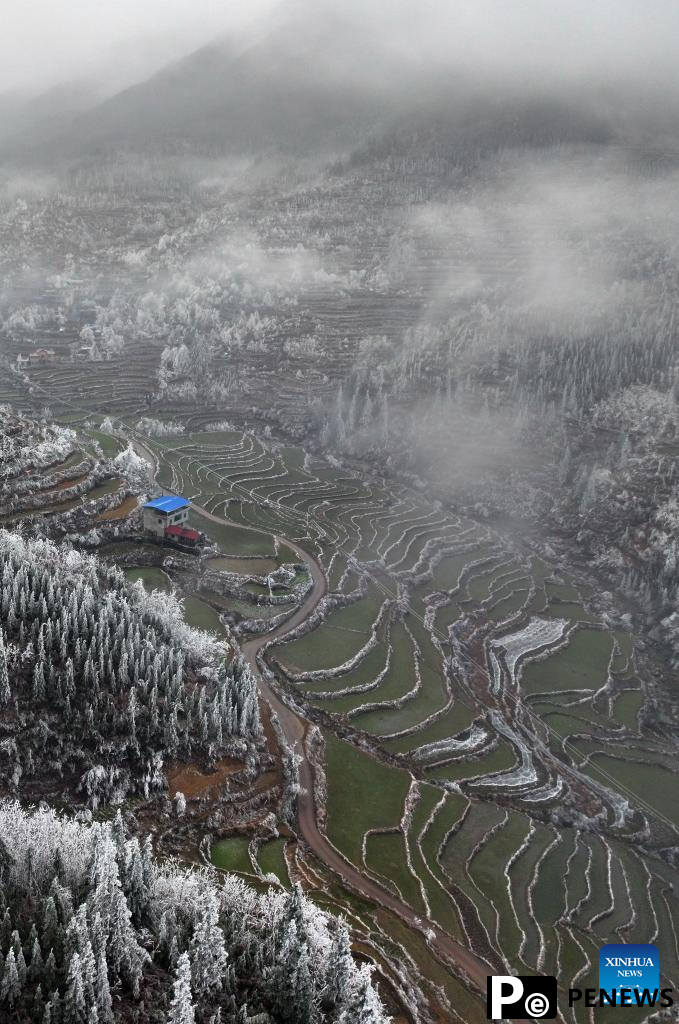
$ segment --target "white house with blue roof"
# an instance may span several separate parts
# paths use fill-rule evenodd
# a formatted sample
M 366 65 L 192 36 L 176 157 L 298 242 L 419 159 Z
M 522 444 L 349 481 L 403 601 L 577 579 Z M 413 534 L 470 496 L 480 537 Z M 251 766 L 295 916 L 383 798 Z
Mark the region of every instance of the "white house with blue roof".
M 187 521 L 190 508 L 190 501 L 183 497 L 169 494 L 165 494 L 146 502 L 143 507 L 143 524 L 145 529 L 159 536 L 164 538 L 168 529 L 175 527 L 183 529 Z

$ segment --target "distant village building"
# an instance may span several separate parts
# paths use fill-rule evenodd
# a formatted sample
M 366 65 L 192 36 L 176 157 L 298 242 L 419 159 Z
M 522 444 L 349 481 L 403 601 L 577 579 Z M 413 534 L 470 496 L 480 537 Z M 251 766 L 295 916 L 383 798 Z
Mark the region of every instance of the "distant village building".
M 143 525 L 146 530 L 164 538 L 166 528 L 173 526 L 181 526 L 187 522 L 191 502 L 182 497 L 168 494 L 163 495 L 148 502 L 143 506 Z
M 50 364 L 55 357 L 55 350 L 43 348 L 38 348 L 33 351 L 28 353 L 27 359 L 30 366 Z
M 185 498 L 174 495 L 163 495 L 146 503 L 143 507 L 143 521 L 144 529 L 161 538 L 170 540 L 188 547 L 196 547 L 202 538 L 202 534 L 186 525 L 190 508 L 190 502 Z

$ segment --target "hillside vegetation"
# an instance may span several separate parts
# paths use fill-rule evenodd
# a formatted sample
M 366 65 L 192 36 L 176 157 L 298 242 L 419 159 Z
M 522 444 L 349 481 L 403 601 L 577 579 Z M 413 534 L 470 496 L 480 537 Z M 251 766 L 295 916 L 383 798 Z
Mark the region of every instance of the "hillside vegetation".
M 27 814 L 16 802 L 0 805 L 1 860 L 0 891 L 4 912 L 0 926 L 0 1018 L 49 1024 L 106 1024 L 116 1019 L 173 1024 L 243 1024 L 247 1022 L 381 1024 L 386 1021 L 370 981 L 370 970 L 353 965 L 346 928 L 318 911 L 295 889 L 289 894 L 271 891 L 261 896 L 233 875 L 218 884 L 210 874 L 153 863 L 149 840 L 141 846 L 136 838 L 126 839 L 120 816 L 110 825 L 87 826 L 61 818 L 48 809 Z
M 252 741 L 260 732 L 256 684 L 240 660 L 227 666 L 225 645 L 183 623 L 179 601 L 171 595 L 147 594 L 141 584 L 130 585 L 118 569 L 105 566 L 95 558 L 43 540 L 27 540 L 3 530 L 0 534 L 0 570 L 2 583 L 0 639 L 0 691 L 3 774 L 9 789 L 30 795 L 47 780 L 73 795 L 80 791 L 92 806 L 165 787 L 163 766 L 165 759 L 198 757 L 209 763 L 234 747 L 234 741 Z

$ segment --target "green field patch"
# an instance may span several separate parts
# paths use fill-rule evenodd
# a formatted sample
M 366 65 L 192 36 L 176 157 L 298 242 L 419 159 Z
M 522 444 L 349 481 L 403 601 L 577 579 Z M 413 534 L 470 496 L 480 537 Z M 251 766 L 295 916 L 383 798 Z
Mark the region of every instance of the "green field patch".
M 539 586 L 544 587 L 545 583 L 550 580 L 553 574 L 553 567 L 537 556 L 531 559 L 530 568 L 530 574 Z
M 403 679 L 404 674 L 403 670 L 395 671 L 391 668 L 381 685 L 375 689 L 367 692 L 352 694 L 336 698 L 315 698 L 310 701 L 312 705 L 323 709 L 330 713 L 345 714 L 367 703 L 383 699 L 384 687 L 388 686 L 395 688 L 399 678 Z M 365 658 L 364 662 L 372 661 L 377 664 L 377 673 L 383 668 L 386 655 L 386 649 L 380 645 Z M 345 681 L 348 677 L 342 676 L 335 680 L 322 680 L 321 684 Z M 359 716 L 355 720 L 359 725 L 362 717 Z M 406 683 L 405 688 L 410 685 Z M 320 684 L 316 683 L 316 688 Z
M 276 561 L 279 566 L 283 564 L 295 564 L 300 563 L 300 559 L 296 552 L 286 544 L 279 544 L 276 553 Z
M 420 784 L 418 802 L 412 816 L 408 837 L 413 867 L 423 884 L 429 905 L 432 919 L 452 935 L 458 934 L 459 924 L 457 913 L 448 893 L 442 889 L 430 872 L 437 877 L 438 865 L 428 865 L 421 851 L 418 840 L 442 795 L 438 788 L 425 784 Z
M 671 978 L 675 985 L 679 979 L 679 965 L 677 959 L 677 951 L 674 940 L 674 934 L 676 930 L 676 919 L 670 916 L 676 908 L 671 905 L 669 910 L 661 894 L 661 884 L 656 879 L 652 887 L 652 894 L 658 921 L 658 933 L 655 943 L 658 947 L 660 955 L 660 978 Z M 676 992 L 674 996 L 676 1002 Z
M 494 911 L 483 890 L 479 893 L 467 871 L 466 864 L 474 849 L 478 844 L 483 842 L 488 834 L 505 816 L 505 810 L 491 803 L 474 803 L 460 830 L 455 832 L 447 841 L 441 855 L 441 863 L 447 874 L 469 898 L 476 908 L 481 920 L 492 939 L 495 930 L 496 920 Z
M 571 637 L 567 646 L 555 652 L 546 659 L 525 665 L 521 674 L 521 688 L 528 693 L 547 692 L 565 690 L 599 689 L 606 681 L 613 640 L 611 634 L 602 630 L 582 629 L 575 632 Z
M 414 656 L 412 642 L 402 623 L 396 623 L 391 627 L 390 636 L 392 647 L 390 667 L 383 681 L 377 689 L 367 694 L 360 695 L 355 699 L 354 706 L 369 702 L 395 700 L 407 693 L 415 684 Z M 357 721 L 364 721 L 362 717 L 358 716 Z
M 85 496 L 86 500 L 95 500 L 101 497 L 112 494 L 122 487 L 125 482 L 119 478 L 111 478 L 98 485 L 89 491 Z
M 656 927 L 646 888 L 648 880 L 646 872 L 639 858 L 623 844 L 615 844 L 615 850 L 622 861 L 627 875 L 629 888 L 633 898 L 637 919 L 630 936 L 630 940 L 641 943 L 647 943 L 651 941 L 651 936 L 655 933 Z
M 581 843 L 587 848 L 592 849 L 592 857 L 590 873 L 591 883 L 591 889 L 589 897 L 580 909 L 574 920 L 583 928 L 587 925 L 591 917 L 605 910 L 610 902 L 607 884 L 607 858 L 606 851 L 600 839 L 592 835 L 587 835 L 581 838 Z
M 327 669 L 340 665 L 353 657 L 368 641 L 373 623 L 376 619 L 382 602 L 381 596 L 374 592 L 352 604 L 332 611 L 318 627 L 302 637 L 278 648 L 278 657 L 292 672 Z
M 260 846 L 257 856 L 257 862 L 263 874 L 274 874 L 284 886 L 289 887 L 290 883 L 285 852 L 286 840 L 281 837 L 268 841 Z
M 469 801 L 460 794 L 449 793 L 432 821 L 428 826 L 421 838 L 420 843 L 425 860 L 433 874 L 441 883 L 447 892 L 449 889 L 449 883 L 438 862 L 438 858 L 447 834 L 463 813 Z M 459 922 L 452 934 L 458 936 L 462 933 Z M 457 919 L 457 912 L 451 903 L 453 916 Z
M 220 619 L 217 611 L 205 602 L 194 596 L 187 596 L 183 600 L 184 619 L 188 625 L 194 628 L 211 632 L 221 637 L 226 637 L 226 631 Z
M 211 850 L 211 859 L 213 864 L 222 870 L 243 872 L 253 874 L 253 868 L 248 854 L 249 838 L 241 836 L 234 836 L 219 841 L 213 844 Z
M 79 428 L 79 433 L 83 434 L 98 442 L 105 458 L 114 458 L 123 448 L 122 442 L 116 437 L 93 428 Z
M 614 634 L 619 647 L 621 656 L 628 662 L 632 661 L 634 650 L 633 634 L 623 630 L 617 630 Z
M 394 885 L 386 887 L 398 892 L 409 905 L 419 913 L 425 912 L 420 890 L 416 880 L 408 869 L 404 835 L 399 833 L 379 833 L 368 836 L 366 842 L 366 856 L 365 860 L 367 868 L 380 878 L 385 878 Z
M 229 451 L 223 452 L 222 449 L 237 448 L 243 437 L 242 431 L 230 431 L 201 432 L 168 439 L 168 443 L 179 443 L 185 440 L 193 446 L 208 449 L 215 453 L 228 457 Z M 209 464 L 209 456 L 205 455 L 200 461 Z
M 471 576 L 467 581 L 466 586 L 466 594 L 469 600 L 477 603 L 481 603 L 489 597 L 491 585 L 497 574 L 497 569 L 494 567 L 475 575 Z
M 260 558 L 241 558 L 222 556 L 214 558 L 207 559 L 205 563 L 206 568 L 215 571 L 221 571 L 246 575 L 266 575 L 278 568 L 277 563 L 274 559 Z
M 412 813 L 408 834 L 410 840 L 411 848 L 415 849 L 417 839 L 424 828 L 434 809 L 443 796 L 438 788 L 426 783 L 418 783 L 418 799 L 415 809 Z
M 365 832 L 372 828 L 383 828 L 399 825 L 410 780 L 406 772 L 382 764 L 370 756 L 326 731 L 324 735 L 326 746 L 325 766 L 328 790 L 327 809 L 327 835 L 337 848 L 355 864 L 360 866 L 362 840 Z
M 132 582 L 141 580 L 146 590 L 160 590 L 166 592 L 171 592 L 174 588 L 173 584 L 169 576 L 161 568 L 154 566 L 132 566 L 123 570 L 125 576 Z
M 516 589 L 508 596 L 486 610 L 488 615 L 494 622 L 500 622 L 512 616 L 521 610 L 527 601 L 529 592 L 528 589 Z
M 477 776 L 485 776 L 496 772 L 509 770 L 515 765 L 516 761 L 513 749 L 510 744 L 502 740 L 488 753 L 476 759 L 468 759 L 447 764 L 425 768 L 429 780 L 456 781 L 471 778 Z
M 445 704 L 446 696 L 444 692 L 442 676 L 427 663 L 420 662 L 421 690 L 400 708 L 388 708 L 378 709 L 357 715 L 354 720 L 360 728 L 377 736 L 391 734 L 411 727 L 427 719 Z M 404 667 L 395 666 L 395 671 L 402 674 Z M 414 673 L 411 680 L 414 684 Z
M 557 734 L 550 736 L 550 740 L 557 750 L 561 747 L 556 738 L 562 739 L 572 735 L 587 734 L 592 731 L 592 723 L 576 716 L 556 712 L 543 715 L 543 719 L 548 726 L 552 734 Z
M 642 810 L 649 814 L 649 808 L 666 817 L 679 826 L 679 776 L 658 764 L 652 764 L 639 761 L 627 761 L 602 753 L 594 753 L 582 770 L 596 780 L 609 786 L 621 783 L 623 793 L 630 792 L 643 801 Z
M 67 471 L 73 467 L 81 464 L 87 456 L 82 450 L 79 449 L 70 454 L 67 459 L 57 465 L 51 466 L 49 470 L 50 474 L 55 473 L 59 473 Z
M 378 642 L 352 670 L 340 676 L 323 678 L 319 680 L 306 681 L 298 684 L 300 691 L 308 694 L 311 701 L 332 711 L 335 707 L 342 710 L 355 706 L 355 701 L 361 702 L 371 699 L 371 693 L 376 693 L 377 689 L 360 694 L 349 695 L 345 698 L 330 699 L 324 698 L 314 698 L 313 693 L 317 691 L 332 692 L 350 687 L 363 685 L 375 679 L 386 666 L 387 648 L 383 642 Z M 350 704 L 342 705 L 343 700 L 348 700 Z
M 513 902 L 522 927 L 527 937 L 526 947 L 524 954 L 528 963 L 536 963 L 539 950 L 539 934 L 533 917 L 529 911 L 527 896 L 528 887 L 533 877 L 537 862 L 554 837 L 553 831 L 541 825 L 538 825 L 529 844 L 513 864 L 510 870 Z
M 462 553 L 447 555 L 434 567 L 430 590 L 453 590 L 457 587 L 459 578 L 464 569 L 472 563 L 481 560 L 490 550 L 488 545 L 481 545 L 476 548 Z
M 558 584 L 547 580 L 544 585 L 548 599 L 558 602 L 569 603 L 579 603 L 581 599 L 579 591 L 573 586 L 565 584 Z
M 643 695 L 640 689 L 633 690 L 629 689 L 620 692 L 616 695 L 613 701 L 613 717 L 623 725 L 632 730 L 638 731 L 638 714 L 643 703 Z
M 269 531 L 273 534 L 283 534 L 296 542 L 305 538 L 306 528 L 303 518 L 292 518 L 277 510 L 276 507 L 248 501 L 248 502 L 229 503 L 227 512 L 229 519 L 236 523 L 242 524 L 244 528 L 255 528 Z M 217 509 L 210 509 L 221 515 L 221 511 Z
M 538 879 L 533 890 L 533 905 L 535 916 L 542 929 L 546 948 L 545 973 L 558 975 L 557 960 L 556 924 L 560 916 L 565 910 L 564 880 L 567 860 L 573 849 L 574 843 L 574 830 L 560 832 L 561 840 L 550 852 L 542 862 Z
M 549 604 L 546 609 L 546 613 L 551 617 L 569 619 L 574 622 L 578 622 L 593 623 L 598 621 L 596 617 L 590 613 L 579 603 L 555 602 Z
M 242 620 L 256 620 L 269 621 L 281 614 L 282 608 L 278 605 L 256 605 L 233 597 L 220 595 L 206 590 L 200 593 L 213 604 L 217 605 L 226 612 L 233 612 Z M 292 611 L 292 606 L 286 604 L 283 608 Z
M 347 561 L 341 554 L 334 559 L 328 577 L 328 588 L 331 593 L 339 589 L 341 580 L 347 567 Z M 332 553 L 323 552 L 323 563 L 327 566 L 329 564 Z
M 73 411 L 69 412 L 59 409 L 54 415 L 54 421 L 59 424 L 66 425 L 72 425 L 81 421 L 87 414 L 83 412 L 79 412 Z
M 507 822 L 493 835 L 474 858 L 470 866 L 470 874 L 476 884 L 494 903 L 498 911 L 498 936 L 500 948 L 514 966 L 518 967 L 518 954 L 520 943 L 520 934 L 512 910 L 506 887 L 504 872 L 507 863 L 524 841 L 531 821 L 527 816 L 516 812 L 510 812 Z
M 407 753 L 417 747 L 455 736 L 470 725 L 478 714 L 475 709 L 463 704 L 461 700 L 456 700 L 451 707 L 445 713 L 422 729 L 404 736 L 400 736 L 390 740 L 383 741 L 384 748 L 392 753 Z
M 577 986 L 573 986 L 573 980 L 584 964 L 585 958 L 584 954 L 565 927 L 559 927 L 559 934 L 561 941 L 561 951 L 560 955 L 561 969 L 558 976 L 564 989 L 571 987 L 582 987 L 582 980 L 579 981 Z
M 273 538 L 267 534 L 225 523 L 214 523 L 193 510 L 189 515 L 189 521 L 191 526 L 205 533 L 218 544 L 223 553 L 227 555 L 253 555 L 271 558 L 273 554 Z
M 594 931 L 601 937 L 603 942 L 616 942 L 616 929 L 620 928 L 630 920 L 631 912 L 630 900 L 626 890 L 623 872 L 619 858 L 614 855 L 611 860 L 611 882 L 613 891 L 614 905 L 612 912 L 594 924 Z
M 421 523 L 410 527 L 404 531 L 404 535 L 394 548 L 390 550 L 387 556 L 388 563 L 392 566 L 397 566 L 400 571 L 406 571 L 415 565 L 425 544 L 429 540 L 446 534 L 446 527 L 439 522 L 434 524 Z
M 462 614 L 459 604 L 450 602 L 450 604 L 437 608 L 435 615 L 434 626 L 437 632 L 447 638 L 449 626 L 458 621 Z

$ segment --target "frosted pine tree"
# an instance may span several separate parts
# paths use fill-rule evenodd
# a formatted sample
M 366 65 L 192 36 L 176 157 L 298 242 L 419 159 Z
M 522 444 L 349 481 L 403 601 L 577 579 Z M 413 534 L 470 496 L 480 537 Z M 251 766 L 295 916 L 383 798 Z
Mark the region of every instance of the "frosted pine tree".
M 217 901 L 213 893 L 207 893 L 205 901 L 205 905 L 196 925 L 190 948 L 192 990 L 199 996 L 215 995 L 222 989 L 227 960 L 223 934 L 218 925 L 218 908 Z
M 78 953 L 74 953 L 69 964 L 66 983 L 66 992 L 64 998 L 63 1012 L 64 1024 L 88 1024 L 88 1009 L 85 996 L 85 988 L 80 957 Z
M 17 968 L 14 950 L 11 947 L 5 960 L 4 968 L 0 985 L 0 1002 L 6 1006 L 13 1007 L 15 1003 L 19 998 L 21 994 L 21 985 Z
M 11 692 L 4 636 L 2 628 L 0 626 L 0 706 L 4 707 L 10 703 L 11 697 Z
M 195 1012 L 192 997 L 190 979 L 191 981 L 191 970 L 188 952 L 183 952 L 179 958 L 173 990 L 173 995 L 170 1009 L 167 1019 L 167 1024 L 195 1024 Z

